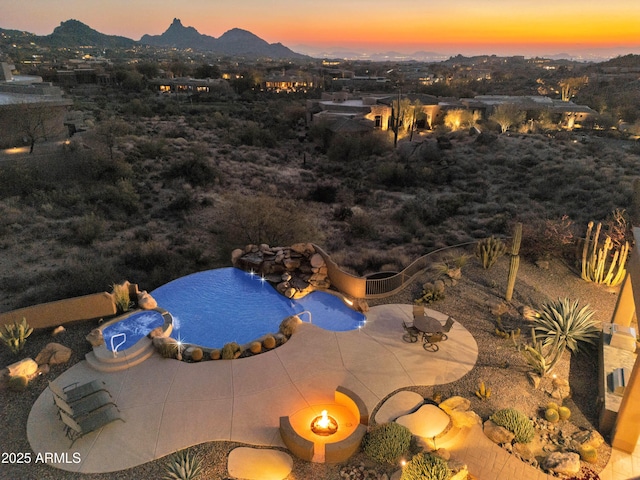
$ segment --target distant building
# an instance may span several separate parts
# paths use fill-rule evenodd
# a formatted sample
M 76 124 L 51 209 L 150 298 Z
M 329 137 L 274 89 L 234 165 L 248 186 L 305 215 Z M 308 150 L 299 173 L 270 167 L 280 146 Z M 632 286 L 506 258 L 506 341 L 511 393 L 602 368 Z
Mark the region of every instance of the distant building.
M 185 95 L 200 94 L 230 92 L 230 86 L 227 80 L 223 79 L 209 79 L 178 78 L 164 79 L 157 78 L 148 81 L 149 87 L 155 92 L 163 94 L 181 94 Z
M 34 138 L 52 140 L 67 137 L 67 132 L 64 122 L 68 108 L 72 105 L 72 101 L 63 97 L 62 90 L 48 82 L 43 82 L 41 77 L 12 75 L 13 67 L 5 63 L 0 63 L 0 148 L 7 148 L 31 144 Z
M 387 99 L 390 95 L 378 96 L 373 96 L 355 97 L 347 92 L 342 91 L 334 93 L 323 93 L 322 99 L 307 100 L 307 119 L 308 123 L 323 119 L 329 122 L 346 119 L 353 120 L 360 124 L 360 120 L 370 120 L 370 130 L 376 129 L 387 130 L 389 125 L 389 121 L 391 116 L 392 105 L 383 103 L 383 100 Z

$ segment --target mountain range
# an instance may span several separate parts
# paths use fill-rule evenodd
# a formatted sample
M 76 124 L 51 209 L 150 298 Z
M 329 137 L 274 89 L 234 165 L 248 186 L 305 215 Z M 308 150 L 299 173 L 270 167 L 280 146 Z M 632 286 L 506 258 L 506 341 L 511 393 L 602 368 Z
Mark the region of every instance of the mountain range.
M 310 57 L 295 52 L 280 43 L 269 43 L 248 31 L 236 28 L 229 30 L 218 38 L 199 33 L 195 28 L 183 26 L 180 20 L 176 18 L 162 35 L 145 35 L 138 41 L 120 36 L 102 34 L 83 23 L 73 19 L 63 22 L 49 35 L 41 36 L 13 30 L 0 29 L 1 36 L 14 38 L 18 36 L 26 40 L 51 47 L 76 47 L 88 45 L 102 49 L 109 48 L 129 48 L 139 45 L 185 49 L 190 49 L 224 55 L 248 57 L 252 58 L 265 57 L 277 59 L 302 59 Z

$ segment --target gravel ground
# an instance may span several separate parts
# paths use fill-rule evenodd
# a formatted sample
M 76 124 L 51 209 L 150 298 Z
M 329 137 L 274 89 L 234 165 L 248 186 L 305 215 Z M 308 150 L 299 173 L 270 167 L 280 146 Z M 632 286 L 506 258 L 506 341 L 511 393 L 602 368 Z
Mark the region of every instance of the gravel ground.
M 458 381 L 433 387 L 419 386 L 409 388 L 430 399 L 437 392 L 444 398 L 453 395 L 460 395 L 471 399 L 471 408 L 484 419 L 500 408 L 515 407 L 531 416 L 539 415 L 541 407 L 551 400 L 545 390 L 550 381 L 544 379 L 540 388 L 534 389 L 528 381 L 526 364 L 512 342 L 495 335 L 495 316 L 490 313 L 490 306 L 500 303 L 506 286 L 508 259 L 504 257 L 489 270 L 483 270 L 473 258 L 463 269 L 463 275 L 456 285 L 447 287 L 444 299 L 429 306 L 452 316 L 473 334 L 479 346 L 478 361 L 474 369 Z M 501 318 L 506 329 L 521 328 L 523 341 L 528 338 L 528 325 L 516 311 L 521 304 L 536 308 L 544 300 L 566 297 L 590 304 L 599 321 L 609 321 L 617 298 L 615 293 L 583 281 L 569 266 L 559 261 L 551 261 L 547 270 L 521 260 L 514 298 Z M 55 378 L 70 365 L 52 367 L 50 372 L 33 380 L 25 392 L 16 392 L 0 387 L 1 431 L 0 452 L 31 452 L 26 436 L 26 424 L 31 406 L 47 385 L 47 381 Z M 572 423 L 581 428 L 595 428 L 597 424 L 596 391 L 592 386 L 597 377 L 597 352 L 593 350 L 588 353 L 570 357 L 567 351 L 555 371 L 557 375 L 570 381 L 572 396 L 564 402 L 572 409 Z M 0 478 L 16 480 L 71 479 L 155 479 L 164 477 L 165 458 L 128 470 L 106 474 L 82 475 L 65 472 L 39 463 L 24 465 L 4 463 L 0 468 Z M 17 358 L 5 348 L 0 349 L 0 365 L 8 365 L 24 357 L 34 357 L 51 340 L 71 347 L 74 351 L 70 364 L 81 361 L 90 348 L 84 337 L 95 326 L 91 321 L 67 326 L 66 331 L 54 340 L 47 331 L 34 333 L 28 340 L 23 353 Z M 320 465 L 294 460 L 294 467 L 289 479 L 329 480 L 340 478 L 341 469 L 362 464 L 366 469 L 373 468 L 379 473 L 391 473 L 394 468 L 375 465 L 359 453 L 345 465 Z M 202 460 L 204 468 L 202 479 L 227 479 L 226 456 L 239 443 L 229 442 L 210 442 L 192 447 Z M 411 303 L 419 295 L 422 283 L 430 279 L 426 274 L 406 290 L 392 298 L 370 303 Z M 492 390 L 491 398 L 483 401 L 473 395 L 480 381 L 484 381 Z M 590 467 L 597 472 L 607 463 L 611 449 L 605 444 L 599 451 L 600 462 Z

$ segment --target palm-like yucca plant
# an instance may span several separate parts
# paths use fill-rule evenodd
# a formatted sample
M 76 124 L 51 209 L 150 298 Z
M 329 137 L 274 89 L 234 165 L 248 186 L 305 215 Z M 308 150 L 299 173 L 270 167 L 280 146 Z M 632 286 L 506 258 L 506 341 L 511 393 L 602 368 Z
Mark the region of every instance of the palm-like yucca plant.
M 189 450 L 184 449 L 171 455 L 165 469 L 167 474 L 164 478 L 168 480 L 194 480 L 198 478 L 202 471 L 202 466 L 200 458 Z
M 585 343 L 594 344 L 599 331 L 593 318 L 594 313 L 588 305 L 580 308 L 577 300 L 572 302 L 567 298 L 550 301 L 543 304 L 538 318 L 534 319 L 534 330 L 542 339 L 544 345 L 548 345 L 557 341 L 560 349 L 568 348 L 573 353 L 577 353 L 580 349 L 581 344 Z

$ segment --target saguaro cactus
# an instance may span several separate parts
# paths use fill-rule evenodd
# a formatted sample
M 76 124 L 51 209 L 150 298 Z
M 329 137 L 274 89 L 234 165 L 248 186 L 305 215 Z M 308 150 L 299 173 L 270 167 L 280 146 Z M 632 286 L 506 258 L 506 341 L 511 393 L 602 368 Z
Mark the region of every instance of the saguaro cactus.
M 522 223 L 517 223 L 515 226 L 511 249 L 511 256 L 508 279 L 507 288 L 505 298 L 507 301 L 511 301 L 513 294 L 520 259 L 519 256 L 519 252 L 522 235 Z

